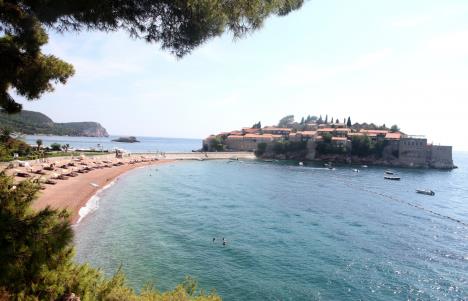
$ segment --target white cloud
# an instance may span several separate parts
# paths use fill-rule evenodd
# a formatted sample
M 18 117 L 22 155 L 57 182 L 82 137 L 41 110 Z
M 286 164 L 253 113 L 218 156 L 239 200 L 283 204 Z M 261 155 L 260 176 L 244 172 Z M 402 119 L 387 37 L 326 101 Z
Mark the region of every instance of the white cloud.
M 353 61 L 333 66 L 321 67 L 314 63 L 290 64 L 284 67 L 284 69 L 272 75 L 269 79 L 270 83 L 276 83 L 282 86 L 307 86 L 315 82 L 332 78 L 336 76 L 354 72 L 372 67 L 372 66 L 381 62 L 390 57 L 392 53 L 392 49 L 386 48 L 355 58 Z
M 427 55 L 430 51 L 430 55 L 441 56 L 447 58 L 454 58 L 454 56 L 461 56 L 465 57 L 468 56 L 468 30 L 463 31 L 452 32 L 446 33 L 435 36 L 423 44 L 421 50 L 423 54 Z
M 396 28 L 406 28 L 419 26 L 427 23 L 433 20 L 433 16 L 431 15 L 414 15 L 416 16 L 411 16 L 399 17 L 391 21 L 390 26 Z

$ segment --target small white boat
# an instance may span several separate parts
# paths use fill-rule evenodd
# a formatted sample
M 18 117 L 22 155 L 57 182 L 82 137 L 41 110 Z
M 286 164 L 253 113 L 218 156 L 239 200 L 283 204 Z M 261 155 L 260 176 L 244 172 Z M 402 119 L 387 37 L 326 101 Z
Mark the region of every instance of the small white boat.
M 390 170 L 385 170 L 384 173 L 388 175 L 394 175 L 394 172 Z
M 353 172 L 359 173 L 360 172 L 359 169 L 353 169 Z
M 433 196 L 435 195 L 435 192 L 431 190 L 427 189 L 416 189 L 416 192 L 420 194 L 428 195 Z
M 360 167 L 364 168 L 368 168 L 368 166 L 367 165 L 363 165 Z
M 398 182 L 401 178 L 399 176 L 389 175 L 388 176 L 384 176 L 384 179 L 389 180 L 398 180 Z
M 303 162 L 299 162 L 299 166 L 303 166 L 305 164 Z

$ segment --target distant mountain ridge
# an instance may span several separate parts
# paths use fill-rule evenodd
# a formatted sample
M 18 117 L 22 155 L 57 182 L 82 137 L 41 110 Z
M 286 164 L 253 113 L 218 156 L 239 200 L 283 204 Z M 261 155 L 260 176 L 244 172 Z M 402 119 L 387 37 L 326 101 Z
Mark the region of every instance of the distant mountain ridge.
M 12 131 L 30 135 L 35 134 L 55 135 L 62 136 L 73 136 L 96 137 L 107 137 L 109 136 L 105 128 L 100 124 L 96 122 L 80 122 L 56 123 L 50 118 L 43 113 L 24 110 L 19 113 L 10 115 L 2 112 L 0 112 L 0 128 L 7 127 Z

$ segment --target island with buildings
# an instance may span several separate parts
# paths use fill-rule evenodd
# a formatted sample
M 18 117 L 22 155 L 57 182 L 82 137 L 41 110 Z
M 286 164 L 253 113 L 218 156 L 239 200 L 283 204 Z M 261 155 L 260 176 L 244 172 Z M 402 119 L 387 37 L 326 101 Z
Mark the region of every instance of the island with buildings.
M 203 140 L 203 151 L 252 151 L 258 158 L 267 159 L 292 160 L 305 160 L 357 164 L 365 164 L 406 167 L 448 169 L 456 168 L 452 158 L 452 147 L 429 143 L 426 137 L 418 135 L 410 135 L 403 132 L 395 125 L 388 129 L 385 125 L 351 123 L 350 117 L 341 123 L 337 120 L 328 121 L 328 116 L 324 119 L 315 117 L 302 118 L 301 122 L 295 122 L 294 117 L 290 115 L 282 119 L 278 125 L 262 127 L 260 122 L 248 127 L 237 130 L 211 135 Z

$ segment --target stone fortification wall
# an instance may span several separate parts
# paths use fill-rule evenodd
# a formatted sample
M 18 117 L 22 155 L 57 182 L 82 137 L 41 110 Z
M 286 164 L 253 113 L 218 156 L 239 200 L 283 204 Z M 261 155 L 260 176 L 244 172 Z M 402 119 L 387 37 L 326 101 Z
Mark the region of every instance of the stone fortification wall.
M 423 167 L 427 166 L 427 156 L 428 152 L 427 143 L 427 139 L 423 138 L 402 138 L 400 141 L 399 146 L 398 161 L 403 165 L 411 167 Z
M 431 145 L 433 146 L 429 146 L 429 151 L 430 149 L 428 160 L 429 166 L 435 168 L 452 168 L 454 167 L 453 163 L 452 154 L 452 146 L 441 146 Z

